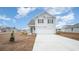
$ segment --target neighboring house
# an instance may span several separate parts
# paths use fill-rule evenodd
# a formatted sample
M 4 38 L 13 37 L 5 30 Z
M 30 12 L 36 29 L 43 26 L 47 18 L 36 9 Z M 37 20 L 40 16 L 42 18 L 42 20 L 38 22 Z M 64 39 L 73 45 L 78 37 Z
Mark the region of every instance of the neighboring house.
M 28 25 L 30 29 L 30 33 L 43 34 L 52 34 L 56 33 L 56 17 L 51 15 L 50 14 L 46 12 L 43 12 L 39 14 L 33 18 L 32 19 L 29 23 Z
M 66 32 L 73 32 L 73 25 L 66 25 L 62 27 L 61 30 L 61 31 Z
M 56 29 L 56 32 L 61 32 L 61 29 Z
M 1 32 L 11 32 L 12 28 L 8 27 L 5 27 L 1 29 Z
M 72 25 L 66 25 L 62 27 L 60 31 L 65 32 L 74 32 L 79 33 L 79 23 Z
M 73 32 L 79 32 L 79 23 L 78 23 L 74 25 L 73 26 Z
M 14 30 L 15 31 L 16 31 L 18 30 L 13 27 L 2 27 L 1 25 L 0 30 L 0 32 L 10 32 Z
M 0 27 L 0 33 L 1 31 L 1 25 Z

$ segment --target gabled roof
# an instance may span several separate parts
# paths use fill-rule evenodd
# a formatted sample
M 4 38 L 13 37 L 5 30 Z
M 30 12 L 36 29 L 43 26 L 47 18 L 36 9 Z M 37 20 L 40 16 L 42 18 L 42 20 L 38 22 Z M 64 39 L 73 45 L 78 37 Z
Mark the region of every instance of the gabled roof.
M 65 25 L 61 28 L 66 29 L 73 28 L 73 25 Z
M 74 25 L 75 28 L 79 28 L 79 23 L 78 23 Z
M 65 29 L 75 28 L 79 28 L 79 23 L 72 25 L 66 25 L 62 27 Z
M 28 25 L 30 26 L 33 25 L 31 26 L 35 25 L 35 18 L 45 13 L 53 17 L 53 18 L 57 18 L 56 17 L 52 15 L 45 11 L 43 12 L 42 12 L 32 18 L 32 19 L 29 23 Z
M 35 21 L 32 19 L 29 23 L 28 25 L 30 26 L 31 24 L 32 26 L 35 25 Z

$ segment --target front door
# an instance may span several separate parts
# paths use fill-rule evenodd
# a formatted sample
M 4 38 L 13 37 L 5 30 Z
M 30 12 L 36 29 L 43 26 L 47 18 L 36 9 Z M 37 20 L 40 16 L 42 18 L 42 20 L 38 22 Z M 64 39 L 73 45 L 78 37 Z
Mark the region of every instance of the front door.
M 35 27 L 31 27 L 31 33 L 34 33 L 35 31 Z

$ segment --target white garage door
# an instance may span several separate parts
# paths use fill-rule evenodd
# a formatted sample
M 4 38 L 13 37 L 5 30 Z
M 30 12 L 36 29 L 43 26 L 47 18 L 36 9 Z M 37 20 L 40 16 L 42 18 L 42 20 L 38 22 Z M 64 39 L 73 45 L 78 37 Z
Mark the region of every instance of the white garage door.
M 46 26 L 43 27 L 42 25 L 41 27 L 37 27 L 36 29 L 36 33 L 39 34 L 52 34 L 56 32 L 54 27 L 50 27 Z

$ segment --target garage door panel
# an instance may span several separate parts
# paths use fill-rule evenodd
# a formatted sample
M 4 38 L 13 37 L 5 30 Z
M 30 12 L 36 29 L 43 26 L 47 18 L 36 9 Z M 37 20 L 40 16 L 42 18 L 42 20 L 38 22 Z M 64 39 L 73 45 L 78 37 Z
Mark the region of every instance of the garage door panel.
M 36 33 L 42 34 L 46 33 L 44 34 L 50 34 L 55 32 L 55 30 L 53 28 L 49 27 L 39 27 L 36 29 Z

